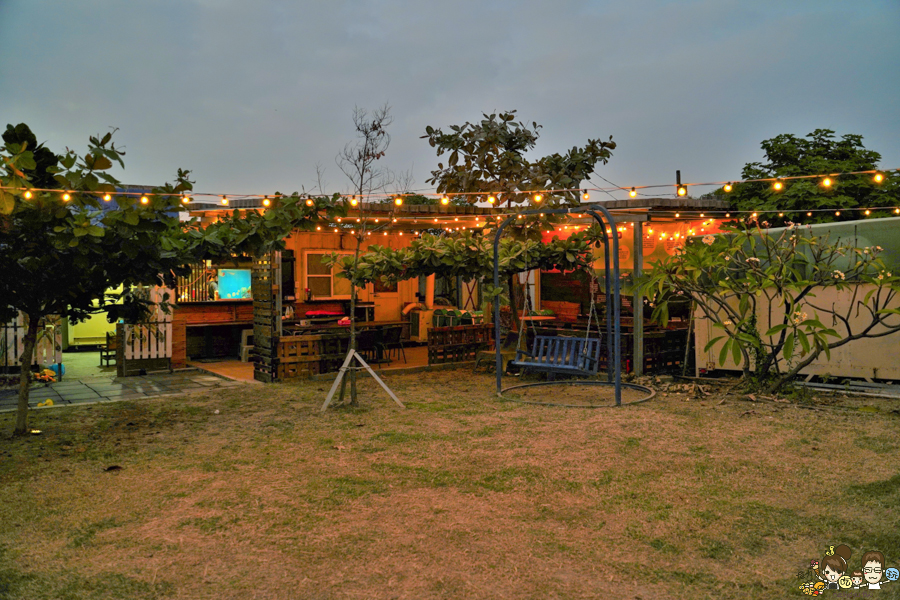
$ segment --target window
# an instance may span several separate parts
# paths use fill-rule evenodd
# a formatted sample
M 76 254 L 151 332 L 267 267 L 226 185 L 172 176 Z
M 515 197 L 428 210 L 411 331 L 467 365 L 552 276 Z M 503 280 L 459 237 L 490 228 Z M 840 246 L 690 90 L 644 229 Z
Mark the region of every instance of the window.
M 307 251 L 305 255 L 305 286 L 309 291 L 308 295 L 313 299 L 349 299 L 351 295 L 351 282 L 347 279 L 335 276 L 339 271 L 339 267 L 330 268 L 324 261 L 332 252 Z M 351 253 L 339 253 L 349 255 Z

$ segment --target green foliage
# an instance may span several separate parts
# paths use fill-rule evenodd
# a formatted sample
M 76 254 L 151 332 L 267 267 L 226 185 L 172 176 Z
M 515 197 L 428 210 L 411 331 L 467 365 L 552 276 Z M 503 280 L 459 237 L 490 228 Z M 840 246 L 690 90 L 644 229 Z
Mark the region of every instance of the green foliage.
M 119 182 L 108 170 L 115 164 L 122 166 L 124 152 L 114 146 L 111 133 L 90 137 L 87 151 L 82 156 L 71 149 L 59 156 L 34 143 L 36 138 L 26 125 L 8 126 L 0 153 L 0 189 L 6 188 L 0 198 L 0 287 L 0 323 L 9 321 L 22 311 L 35 323 L 47 315 L 58 315 L 76 322 L 95 312 L 106 312 L 111 322 L 121 317 L 129 322 L 140 321 L 150 308 L 147 296 L 135 291 L 140 285 L 174 285 L 175 276 L 187 272 L 189 264 L 207 258 L 224 259 L 283 248 L 283 239 L 294 229 L 313 229 L 320 213 L 330 216 L 346 214 L 339 197 L 317 198 L 311 207 L 296 195 L 278 198 L 271 210 L 234 213 L 210 224 L 179 220 L 180 196 L 191 191 L 190 171 L 178 170 L 175 182 L 153 188 L 145 205 L 132 196 L 116 194 Z M 125 291 L 112 297 L 105 292 L 123 284 Z M 68 190 L 70 199 L 66 201 L 52 189 Z M 104 193 L 115 197 L 108 202 L 102 200 Z
M 774 213 L 784 213 L 784 220 L 809 223 L 851 220 L 861 217 L 860 212 L 847 209 L 894 206 L 900 205 L 900 173 L 886 171 L 882 183 L 876 183 L 871 174 L 851 175 L 832 178 L 833 184 L 827 188 L 817 179 L 786 180 L 783 191 L 775 191 L 769 181 L 736 185 L 728 197 L 736 210 L 756 211 L 764 218 L 774 218 Z M 783 178 L 804 175 L 832 174 L 874 170 L 881 159 L 880 153 L 865 149 L 862 143 L 862 136 L 849 134 L 836 141 L 833 130 L 817 129 L 803 139 L 787 133 L 764 141 L 761 145 L 766 155 L 766 162 L 747 163 L 742 172 L 742 179 Z M 892 216 L 890 211 L 876 211 L 872 216 Z M 805 212 L 828 208 L 824 212 L 814 212 L 811 218 Z M 834 215 L 840 209 L 841 216 Z
M 590 176 L 598 162 L 607 163 L 616 145 L 610 135 L 609 141 L 589 140 L 583 148 L 574 147 L 564 155 L 556 153 L 530 162 L 524 155 L 536 146 L 540 127 L 536 122 L 531 127 L 515 120 L 515 110 L 505 113 L 485 115 L 481 122 L 450 126 L 450 133 L 428 126 L 424 136 L 437 151 L 438 156 L 449 153 L 446 164 L 440 162 L 427 183 L 436 184 L 438 193 L 468 192 L 477 194 L 464 197 L 470 203 L 486 200 L 490 193 L 498 197 L 498 202 L 510 201 L 520 203 L 528 200 L 528 196 L 520 192 L 532 190 L 571 189 Z M 581 201 L 577 192 L 550 194 L 544 205 L 577 204 Z
M 777 388 L 822 354 L 829 356 L 831 350 L 855 339 L 900 331 L 900 310 L 896 309 L 900 284 L 900 273 L 891 273 L 879 257 L 881 247 L 858 248 L 813 236 L 808 229 L 792 224 L 782 230 L 770 232 L 764 223 L 733 228 L 726 234 L 692 239 L 674 256 L 655 263 L 639 284 L 653 307 L 653 319 L 666 324 L 669 306 L 673 299 L 686 298 L 693 302 L 722 334 L 708 341 L 705 352 L 719 345 L 719 362 L 724 363 L 729 357 L 748 374 L 765 381 L 776 370 L 783 375 L 768 389 Z M 815 292 L 825 287 L 856 291 L 847 307 L 817 301 Z M 866 316 L 861 323 L 856 319 L 859 314 Z
M 493 275 L 493 237 L 467 231 L 451 237 L 426 234 L 415 240 L 406 248 L 395 249 L 374 245 L 361 255 L 354 269 L 353 257 L 335 254 L 331 257 L 342 269 L 340 276 L 351 280 L 357 287 L 379 280 L 393 282 L 433 274 L 452 277 L 462 276 L 466 279 L 483 279 L 491 282 Z M 565 271 L 581 268 L 591 268 L 591 244 L 598 231 L 590 230 L 563 240 L 555 239 L 547 244 L 531 239 L 502 238 L 499 250 L 499 269 L 502 281 L 511 274 L 533 269 L 559 269 Z M 486 292 L 493 297 L 501 291 L 490 289 Z

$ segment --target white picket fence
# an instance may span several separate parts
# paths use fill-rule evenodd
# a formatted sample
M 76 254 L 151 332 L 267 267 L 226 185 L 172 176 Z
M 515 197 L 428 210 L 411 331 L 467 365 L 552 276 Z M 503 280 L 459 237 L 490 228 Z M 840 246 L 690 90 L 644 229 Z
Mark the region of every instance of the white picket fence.
M 20 313 L 16 319 L 0 326 L 0 367 L 18 367 L 20 358 L 24 350 L 24 339 L 26 331 L 26 322 L 24 313 Z M 58 364 L 62 362 L 62 331 L 57 319 L 50 317 L 48 321 L 57 321 L 48 323 L 38 330 L 38 338 L 34 353 L 33 363 L 43 365 Z
M 172 358 L 172 334 L 173 328 L 171 312 L 167 315 L 158 307 L 153 310 L 150 322 L 139 325 L 124 324 L 124 341 L 123 345 L 124 357 L 126 361 L 135 360 Z M 164 294 L 168 293 L 170 302 L 174 301 L 174 292 L 166 288 L 156 287 L 151 290 L 151 301 L 160 302 Z

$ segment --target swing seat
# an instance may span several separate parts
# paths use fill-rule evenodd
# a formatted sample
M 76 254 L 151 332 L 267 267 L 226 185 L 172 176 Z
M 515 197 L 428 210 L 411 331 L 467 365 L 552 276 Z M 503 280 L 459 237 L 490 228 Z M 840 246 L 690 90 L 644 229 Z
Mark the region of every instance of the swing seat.
M 531 353 L 521 350 L 517 351 L 516 358 L 508 364 L 526 370 L 532 370 L 547 373 L 551 379 L 556 373 L 589 377 L 597 374 L 600 360 L 600 340 L 595 338 L 576 338 L 549 336 L 535 336 Z

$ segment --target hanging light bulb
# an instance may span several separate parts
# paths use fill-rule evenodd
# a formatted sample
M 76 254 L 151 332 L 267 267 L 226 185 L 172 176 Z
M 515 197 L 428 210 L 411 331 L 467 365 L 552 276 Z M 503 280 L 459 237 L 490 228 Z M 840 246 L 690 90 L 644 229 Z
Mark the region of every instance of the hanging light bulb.
M 585 190 L 582 195 L 582 197 L 584 201 L 588 201 L 590 198 L 590 193 Z
M 182 203 L 184 204 L 188 204 L 190 201 L 190 197 L 188 196 L 183 196 L 182 199 Z
M 884 179 L 884 177 L 882 173 L 876 173 L 873 177 L 873 181 L 876 183 L 881 183 Z
M 270 206 L 271 202 L 268 196 L 264 196 L 264 198 L 262 202 L 263 206 L 266 207 Z
M 356 207 L 359 203 L 359 201 L 356 196 L 352 196 L 350 200 L 350 202 L 351 206 Z
M 342 218 L 341 217 L 337 217 L 337 219 L 336 219 L 339 224 L 342 220 Z
M 228 196 L 223 195 L 221 199 L 221 203 L 223 206 L 227 206 L 229 203 L 229 199 L 226 197 Z
M 450 202 L 450 198 L 447 196 L 443 196 L 441 200 L 441 204 L 444 205 L 448 205 Z
M 542 195 L 540 194 L 535 194 L 534 197 L 534 202 L 536 203 L 540 203 L 542 200 Z
M 726 212 L 725 216 L 726 218 L 730 218 L 730 213 Z
M 147 204 L 149 203 L 149 199 L 145 196 L 143 196 L 140 198 L 140 202 L 143 204 Z
M 111 201 L 111 196 L 110 194 L 106 194 L 103 196 L 103 200 L 107 202 Z M 30 197 L 30 196 L 31 195 L 27 196 Z
M 828 177 L 827 177 L 822 180 L 822 183 L 823 187 L 830 187 L 832 184 L 832 180 Z
M 778 213 L 779 218 L 780 217 L 783 217 L 784 215 L 784 213 L 782 212 L 780 213 Z
M 313 199 L 311 198 L 307 198 L 306 201 L 306 205 L 310 207 L 314 206 L 315 203 Z
M 812 217 L 813 215 L 813 213 L 811 212 L 807 212 L 807 217 Z
M 773 189 L 776 191 L 781 191 L 784 187 L 782 182 L 778 181 L 775 181 L 773 185 Z
M 632 187 L 629 193 L 630 197 L 634 198 L 635 197 L 637 196 L 636 188 Z
M 316 229 L 317 231 L 321 231 L 321 226 L 317 226 Z
M 394 199 L 394 204 L 397 206 L 401 206 L 403 203 L 403 198 L 400 196 L 399 196 Z
M 733 190 L 733 186 L 731 182 L 728 182 L 723 188 L 723 190 L 727 193 L 732 191 Z
M 894 213 L 896 214 L 900 214 L 900 207 L 896 207 L 898 208 L 895 208 Z
M 32 198 L 32 192 L 27 190 L 26 190 L 23 195 L 23 196 L 26 200 Z
M 675 218 L 679 218 L 680 217 L 680 213 L 676 212 L 675 214 Z
M 494 204 L 496 203 L 496 199 L 495 196 L 491 195 L 489 195 L 487 200 L 489 204 Z
M 864 212 L 865 215 L 867 216 L 871 214 L 871 211 L 868 209 L 867 208 Z
M 687 190 L 686 186 L 682 185 L 681 185 L 677 187 L 677 195 L 680 196 L 684 196 L 687 194 Z
M 836 211 L 835 214 L 835 216 L 839 216 L 841 215 L 841 211 Z

